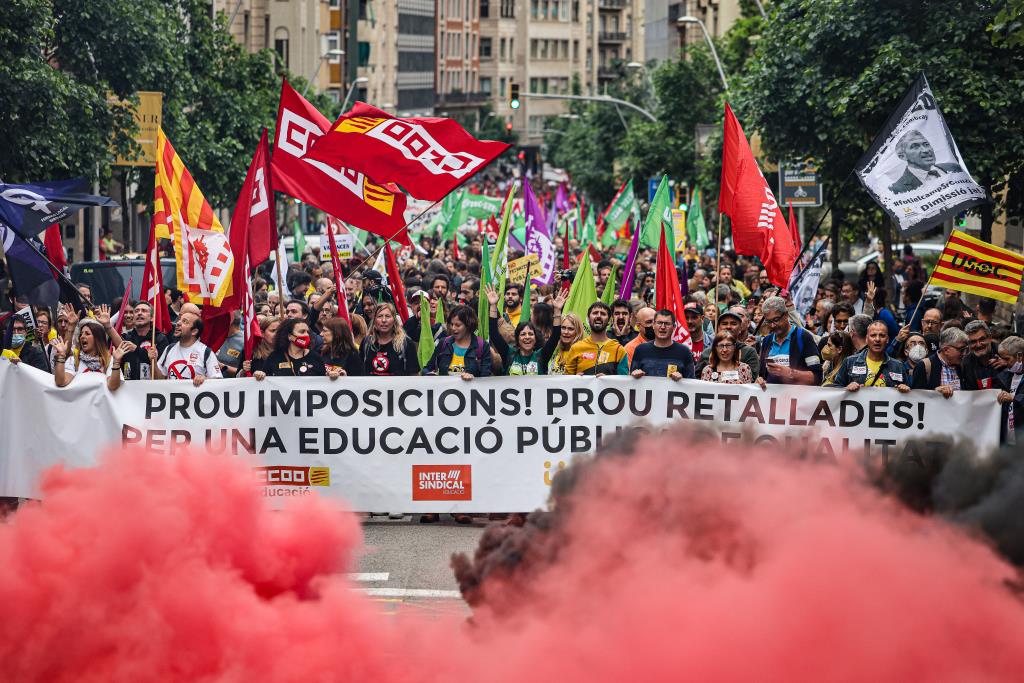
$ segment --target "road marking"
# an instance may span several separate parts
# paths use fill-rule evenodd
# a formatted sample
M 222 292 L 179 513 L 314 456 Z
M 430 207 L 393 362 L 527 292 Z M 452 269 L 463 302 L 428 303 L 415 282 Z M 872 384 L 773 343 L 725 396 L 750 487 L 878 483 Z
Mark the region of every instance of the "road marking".
M 438 598 L 461 599 L 461 592 L 453 590 L 415 589 L 393 588 L 357 588 L 356 591 L 375 597 L 408 598 Z
M 347 578 L 353 581 L 362 582 L 385 582 L 389 580 L 390 572 L 384 572 L 374 573 L 372 572 L 363 572 L 359 573 L 351 573 L 347 574 Z

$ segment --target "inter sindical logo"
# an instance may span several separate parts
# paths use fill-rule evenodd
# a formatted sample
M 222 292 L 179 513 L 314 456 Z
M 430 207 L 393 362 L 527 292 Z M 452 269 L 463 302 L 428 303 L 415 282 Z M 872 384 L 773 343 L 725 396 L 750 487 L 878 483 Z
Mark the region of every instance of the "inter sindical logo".
M 412 501 L 465 501 L 472 500 L 472 484 L 471 465 L 412 465 Z

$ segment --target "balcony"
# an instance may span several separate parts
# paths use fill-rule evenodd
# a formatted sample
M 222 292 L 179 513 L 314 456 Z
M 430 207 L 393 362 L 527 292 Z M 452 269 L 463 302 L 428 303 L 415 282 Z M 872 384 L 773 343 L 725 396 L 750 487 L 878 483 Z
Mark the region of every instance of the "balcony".
M 599 9 L 606 10 L 619 10 L 625 8 L 627 3 L 626 0 L 599 0 Z
M 604 67 L 598 67 L 598 78 L 601 80 L 614 80 L 620 77 L 619 71 Z
M 620 43 L 625 41 L 628 36 L 626 32 L 611 32 L 601 31 L 599 34 L 599 42 L 612 43 Z
M 435 107 L 481 105 L 487 102 L 492 97 L 492 93 L 484 92 L 454 92 L 450 93 L 435 93 Z

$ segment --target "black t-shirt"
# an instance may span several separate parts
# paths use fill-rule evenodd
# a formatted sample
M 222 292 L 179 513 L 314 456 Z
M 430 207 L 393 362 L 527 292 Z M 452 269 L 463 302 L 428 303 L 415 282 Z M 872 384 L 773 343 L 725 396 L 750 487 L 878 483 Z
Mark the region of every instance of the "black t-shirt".
M 641 370 L 648 376 L 667 377 L 673 372 L 678 372 L 685 378 L 694 378 L 694 362 L 692 352 L 681 343 L 675 342 L 666 347 L 657 347 L 654 342 L 646 342 L 637 346 L 634 351 L 630 371 Z
M 363 364 L 362 357 L 357 349 L 343 357 L 336 357 L 329 355 L 325 356 L 323 360 L 326 366 L 331 367 L 343 368 L 347 376 L 362 376 L 366 374 Z M 325 352 L 327 351 L 325 346 Z
M 364 363 L 364 368 L 367 375 L 386 376 L 410 376 L 419 374 L 419 365 L 416 348 L 412 340 L 406 337 L 403 350 L 400 354 L 395 348 L 394 341 L 378 347 L 367 339 L 362 349 L 362 356 Z
M 289 376 L 304 377 L 327 376 L 327 370 L 323 359 L 315 351 L 310 351 L 304 356 L 300 358 L 288 357 L 287 352 L 273 351 L 264 362 L 263 371 L 267 376 Z
M 151 346 L 152 334 L 140 335 L 134 328 L 121 335 L 123 339 L 136 345 L 136 349 L 132 352 L 125 355 L 122 361 L 122 366 L 127 369 L 127 377 L 132 380 L 143 379 L 151 379 L 150 361 L 146 350 Z M 158 359 L 169 344 L 168 338 L 162 333 L 157 331 L 155 336 Z

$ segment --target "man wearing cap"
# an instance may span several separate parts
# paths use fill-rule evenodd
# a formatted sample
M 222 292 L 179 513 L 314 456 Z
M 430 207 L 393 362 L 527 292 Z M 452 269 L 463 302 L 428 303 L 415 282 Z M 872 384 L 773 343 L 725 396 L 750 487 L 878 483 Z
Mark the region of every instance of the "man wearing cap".
M 759 359 L 756 349 L 743 341 L 747 338 L 747 331 L 743 329 L 745 322 L 744 309 L 740 307 L 732 307 L 719 315 L 717 322 L 717 332 L 730 332 L 736 340 L 737 354 L 738 359 L 750 366 L 754 381 L 757 380 L 759 369 Z M 709 345 L 699 357 L 696 372 L 698 377 L 710 360 L 711 350 Z
M 702 319 L 703 317 L 701 309 L 697 302 L 689 302 L 684 305 L 684 313 L 687 327 L 691 337 L 691 346 L 693 354 L 698 357 L 702 354 L 705 349 Z

